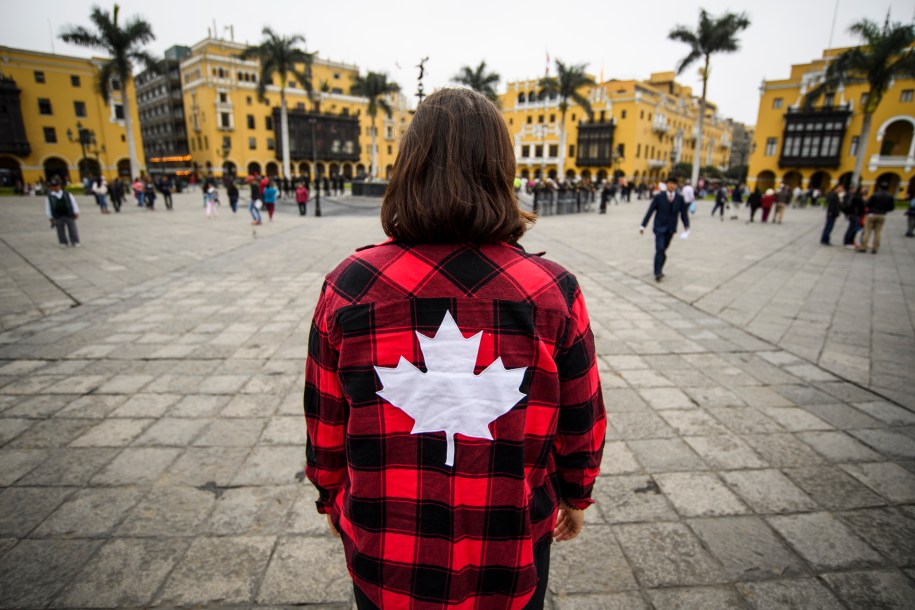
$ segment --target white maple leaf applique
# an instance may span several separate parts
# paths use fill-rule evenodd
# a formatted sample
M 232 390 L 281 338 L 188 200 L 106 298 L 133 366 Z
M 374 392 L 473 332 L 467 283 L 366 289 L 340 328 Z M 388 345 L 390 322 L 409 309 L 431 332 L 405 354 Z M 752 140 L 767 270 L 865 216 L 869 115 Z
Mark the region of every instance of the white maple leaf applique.
M 416 332 L 428 371 L 423 372 L 401 356 L 396 368 L 374 366 L 384 388 L 376 393 L 415 420 L 411 434 L 445 431 L 447 445 L 445 465 L 453 467 L 455 450 L 454 435 L 458 433 L 466 437 L 493 440 L 488 424 L 510 410 L 526 395 L 519 390 L 527 367 L 506 369 L 500 356 L 478 375 L 473 373 L 483 332 L 481 331 L 469 338 L 464 338 L 449 310 L 433 338 Z

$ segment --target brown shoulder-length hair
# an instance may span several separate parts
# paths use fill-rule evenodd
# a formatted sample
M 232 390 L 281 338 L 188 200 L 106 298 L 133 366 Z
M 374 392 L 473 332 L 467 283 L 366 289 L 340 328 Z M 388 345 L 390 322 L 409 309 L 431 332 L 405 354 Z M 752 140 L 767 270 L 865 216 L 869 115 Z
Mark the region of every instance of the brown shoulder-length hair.
M 499 109 L 487 97 L 468 89 L 449 88 L 435 92 L 420 104 L 411 123 L 403 137 L 381 208 L 382 227 L 388 236 L 410 243 L 516 243 L 534 220 L 534 215 L 521 209 L 514 191 L 515 159 L 512 141 Z

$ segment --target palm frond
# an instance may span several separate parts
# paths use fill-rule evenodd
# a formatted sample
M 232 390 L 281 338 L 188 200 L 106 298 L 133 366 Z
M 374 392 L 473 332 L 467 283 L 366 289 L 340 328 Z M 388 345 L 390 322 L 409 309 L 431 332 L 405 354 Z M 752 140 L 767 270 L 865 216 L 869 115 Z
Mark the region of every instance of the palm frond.
M 71 26 L 64 29 L 59 37 L 66 42 L 82 46 L 107 51 L 109 46 L 96 34 L 89 31 L 82 26 Z
M 102 65 L 97 75 L 98 82 L 97 80 L 96 86 L 99 93 L 102 97 L 106 104 L 109 101 L 110 93 L 110 84 L 114 71 L 114 65 L 112 61 L 108 61 Z

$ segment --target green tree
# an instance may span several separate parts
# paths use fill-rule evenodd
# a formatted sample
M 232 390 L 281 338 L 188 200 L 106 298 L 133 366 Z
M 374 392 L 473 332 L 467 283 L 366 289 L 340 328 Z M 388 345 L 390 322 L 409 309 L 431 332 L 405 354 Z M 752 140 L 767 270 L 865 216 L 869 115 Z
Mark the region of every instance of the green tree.
M 744 165 L 737 165 L 728 168 L 725 172 L 725 177 L 731 180 L 741 183 L 746 181 L 748 170 L 748 166 Z
M 97 87 L 107 104 L 112 87 L 112 81 L 116 79 L 120 85 L 120 91 L 125 124 L 131 175 L 135 177 L 141 175 L 136 150 L 136 144 L 132 127 L 132 102 L 129 95 L 128 84 L 132 76 L 134 64 L 139 63 L 150 69 L 157 70 L 157 60 L 142 47 L 155 39 L 151 25 L 145 20 L 139 17 L 130 18 L 122 26 L 118 24 L 119 6 L 115 3 L 112 15 L 97 6 L 93 7 L 90 13 L 90 19 L 95 28 L 89 28 L 82 26 L 65 26 L 59 38 L 66 42 L 103 51 L 109 55 L 110 59 L 104 62 L 99 72 Z
M 822 81 L 807 94 L 805 103 L 811 107 L 826 90 L 834 90 L 846 84 L 867 83 L 866 100 L 861 105 L 863 120 L 851 184 L 859 184 L 871 128 L 873 115 L 894 80 L 915 77 L 915 51 L 911 48 L 915 43 L 915 26 L 889 22 L 888 17 L 882 28 L 877 24 L 865 18 L 849 27 L 849 32 L 864 39 L 865 44 L 845 51 L 830 62 Z
M 674 165 L 671 171 L 672 176 L 678 179 L 686 179 L 690 177 L 692 173 L 692 164 L 685 162 L 679 162 Z
M 371 120 L 371 158 L 370 177 L 375 179 L 377 172 L 377 141 L 376 118 L 380 108 L 389 119 L 392 115 L 393 110 L 387 99 L 388 96 L 399 92 L 400 88 L 397 83 L 389 81 L 386 73 L 370 72 L 364 76 L 358 75 L 351 88 L 351 93 L 368 99 L 367 113 Z
M 487 71 L 485 61 L 481 61 L 478 66 L 474 68 L 465 65 L 460 70 L 452 79 L 455 82 L 463 84 L 484 95 L 492 101 L 497 102 L 498 98 L 496 88 L 501 78 L 499 74 L 495 72 Z
M 584 87 L 594 85 L 595 81 L 585 73 L 587 64 L 567 65 L 556 59 L 556 77 L 547 76 L 541 79 L 540 84 L 543 90 L 550 94 L 557 94 L 559 98 L 559 108 L 561 116 L 558 177 L 561 181 L 565 176 L 566 137 L 565 118 L 571 101 L 581 106 L 590 119 L 594 115 L 587 95 L 579 91 Z
M 308 93 L 312 94 L 311 66 L 314 54 L 303 51 L 297 45 L 306 43 L 304 37 L 297 34 L 289 36 L 279 36 L 269 27 L 264 27 L 262 31 L 264 39 L 259 45 L 246 47 L 238 56 L 243 60 L 255 59 L 259 60 L 260 72 L 258 81 L 257 94 L 260 100 L 264 100 L 268 84 L 272 86 L 274 74 L 279 77 L 283 176 L 287 177 L 291 175 L 288 118 L 285 90 L 291 77 L 298 81 Z
M 702 80 L 702 87 L 695 142 L 695 151 L 691 177 L 692 183 L 696 185 L 698 178 L 702 147 L 703 128 L 705 119 L 706 101 L 711 56 L 715 54 L 735 52 L 739 49 L 738 33 L 751 25 L 746 13 L 733 13 L 727 12 L 720 17 L 714 17 L 701 8 L 697 30 L 691 30 L 687 26 L 677 25 L 668 35 L 669 39 L 687 43 L 691 50 L 677 65 L 677 73 L 681 74 L 686 68 L 698 61 L 702 62 L 700 73 Z
M 701 168 L 701 175 L 708 180 L 710 179 L 715 180 L 719 180 L 724 177 L 724 173 L 718 168 L 714 166 L 710 165 L 706 165 Z

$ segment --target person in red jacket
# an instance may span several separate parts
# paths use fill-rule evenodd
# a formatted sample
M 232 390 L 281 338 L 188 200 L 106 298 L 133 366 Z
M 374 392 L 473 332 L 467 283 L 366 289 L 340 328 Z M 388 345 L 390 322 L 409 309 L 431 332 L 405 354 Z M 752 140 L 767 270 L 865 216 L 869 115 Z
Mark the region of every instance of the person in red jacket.
M 767 222 L 771 210 L 777 199 L 774 189 L 769 188 L 761 198 L 762 216 L 761 222 Z
M 442 89 L 423 100 L 403 138 L 380 214 L 388 241 L 356 251 L 326 277 L 312 321 L 305 375 L 306 475 L 319 491 L 318 511 L 327 515 L 331 531 L 341 537 L 358 608 L 543 608 L 551 542 L 573 539 L 581 532 L 601 460 L 606 424 L 592 332 L 583 295 L 574 274 L 538 254 L 527 253 L 518 243 L 534 216 L 520 209 L 512 187 L 516 168 L 512 141 L 499 109 L 486 97 L 467 89 Z

